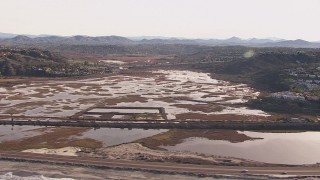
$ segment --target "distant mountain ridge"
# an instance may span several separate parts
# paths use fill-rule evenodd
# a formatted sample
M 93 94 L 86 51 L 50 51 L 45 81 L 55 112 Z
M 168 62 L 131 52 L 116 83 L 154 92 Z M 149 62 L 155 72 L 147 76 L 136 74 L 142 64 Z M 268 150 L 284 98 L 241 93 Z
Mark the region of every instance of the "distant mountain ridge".
M 133 41 L 127 38 L 119 36 L 101 36 L 99 37 L 81 36 L 80 35 L 68 37 L 56 36 L 52 36 L 36 37 L 32 38 L 28 36 L 24 35 L 17 35 L 17 36 L 10 38 L 0 39 L 0 43 L 5 44 L 27 44 L 31 43 L 35 44 L 48 43 L 69 44 L 129 44 L 133 42 Z
M 300 39 L 296 39 L 298 40 L 288 40 L 282 41 L 272 44 L 273 46 L 280 47 L 313 47 L 318 44 L 319 45 L 320 43 L 316 42 L 310 42 Z
M 219 46 L 234 46 L 239 45 L 243 46 L 264 47 L 285 47 L 308 48 L 320 48 L 320 42 L 311 42 L 299 39 L 295 40 L 271 39 L 259 39 L 255 38 L 247 39 L 242 39 L 238 37 L 232 37 L 228 39 L 198 39 L 176 38 L 170 38 L 158 36 L 149 36 L 133 37 L 129 38 L 120 36 L 98 36 L 96 37 L 80 35 L 72 36 L 63 36 L 41 35 L 36 36 L 32 35 L 18 35 L 7 33 L 0 33 L 0 44 L 5 45 L 25 45 L 32 44 L 36 45 L 47 44 L 61 44 L 84 45 L 124 45 L 147 44 L 173 44 L 196 45 Z
M 5 33 L 0 33 L 0 39 L 12 38 L 16 36 L 17 36 L 17 34 Z

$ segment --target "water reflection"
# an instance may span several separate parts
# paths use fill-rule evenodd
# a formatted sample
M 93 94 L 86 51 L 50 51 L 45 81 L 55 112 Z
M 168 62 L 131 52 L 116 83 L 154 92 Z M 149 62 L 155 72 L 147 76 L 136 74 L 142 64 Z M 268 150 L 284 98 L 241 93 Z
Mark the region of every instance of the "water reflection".
M 108 128 L 95 129 L 89 128 L 82 128 L 83 132 L 79 136 L 75 131 L 75 134 L 65 138 L 71 139 L 90 139 L 96 141 L 102 142 L 103 146 L 107 147 L 108 146 L 112 146 L 130 142 L 149 137 L 161 133 L 168 131 L 164 129 L 159 130 L 155 130 L 151 129 L 150 130 L 138 129 L 130 129 Z M 24 126 L 0 126 L 0 142 L 11 141 L 26 139 L 36 136 L 40 136 L 48 133 L 57 128 L 58 127 L 46 127 Z M 65 131 L 72 130 L 72 126 L 71 128 L 65 128 L 64 127 Z M 57 141 L 59 141 L 59 137 L 57 137 Z
M 281 133 L 271 133 L 242 131 L 220 130 L 163 130 L 123 129 L 111 128 L 93 129 L 85 128 L 85 131 L 80 135 L 75 134 L 69 137 L 71 139 L 90 139 L 102 142 L 104 147 L 118 145 L 124 143 L 135 142 L 139 142 L 148 147 L 154 148 L 158 147 L 170 150 L 189 151 L 214 155 L 226 156 L 249 159 L 261 162 L 283 164 L 314 164 L 320 162 L 320 132 L 303 132 Z M 51 128 L 28 126 L 0 126 L 0 142 L 11 141 L 24 139 L 45 134 L 51 131 Z
M 96 140 L 102 142 L 104 146 L 112 146 L 130 142 L 140 139 L 144 138 L 168 131 L 169 130 L 153 130 L 133 129 L 129 129 L 107 128 L 103 128 L 101 129 L 95 129 L 97 130 L 92 129 L 88 131 L 83 133 L 82 136 L 78 136 L 76 137 L 80 139 L 84 138 L 88 138 Z
M 36 130 L 41 128 L 42 127 L 26 126 L 13 126 L 7 125 L 9 126 L 0 126 L 0 143 L 4 141 L 11 141 L 20 139 L 30 137 L 36 136 L 41 134 L 41 132 Z
M 175 150 L 190 151 L 208 154 L 235 157 L 249 159 L 268 163 L 287 164 L 314 164 L 320 162 L 320 132 L 311 132 L 289 133 L 272 133 L 250 132 L 246 131 L 242 133 L 248 136 L 263 138 L 250 141 L 246 141 L 238 143 L 233 143 L 221 140 L 211 140 L 204 138 L 194 137 L 185 139 L 183 143 L 178 144 L 174 146 L 161 146 L 164 148 L 170 150 Z

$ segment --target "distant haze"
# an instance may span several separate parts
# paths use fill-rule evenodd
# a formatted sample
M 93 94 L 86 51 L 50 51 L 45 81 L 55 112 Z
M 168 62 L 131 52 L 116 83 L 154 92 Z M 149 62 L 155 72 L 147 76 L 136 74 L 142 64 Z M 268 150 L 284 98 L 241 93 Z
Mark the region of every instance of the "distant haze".
M 0 0 L 1 7 L 0 14 L 0 32 L 20 34 L 86 35 L 97 36 L 117 35 L 122 36 L 158 36 L 175 37 L 198 38 L 220 38 L 222 39 L 237 36 L 243 38 L 266 38 L 275 37 L 287 39 L 304 39 L 310 41 L 320 41 L 320 25 L 319 21 L 320 13 L 320 0 Z

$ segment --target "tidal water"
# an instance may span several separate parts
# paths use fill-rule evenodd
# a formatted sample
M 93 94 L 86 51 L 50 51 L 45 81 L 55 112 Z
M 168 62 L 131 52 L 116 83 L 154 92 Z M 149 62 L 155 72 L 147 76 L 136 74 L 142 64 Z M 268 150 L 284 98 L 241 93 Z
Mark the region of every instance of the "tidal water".
M 170 151 L 187 151 L 207 154 L 212 155 L 224 156 L 248 159 L 261 162 L 280 164 L 313 164 L 320 163 L 320 132 L 314 132 L 310 131 L 306 132 L 289 132 L 285 133 L 263 132 L 238 131 L 239 135 L 243 134 L 253 139 L 240 142 L 229 142 L 227 136 L 225 140 L 210 140 L 202 136 L 197 137 L 193 134 L 194 137 L 188 137 L 178 142 L 180 143 L 170 146 L 160 146 Z M 72 138 L 82 139 L 89 138 L 103 143 L 104 147 L 113 146 L 125 143 L 129 143 L 141 139 L 150 137 L 162 133 L 167 133 L 167 129 L 154 130 L 132 129 L 104 128 L 99 129 L 89 129 L 80 135 L 72 136 Z M 0 142 L 27 139 L 31 137 L 40 135 L 51 130 L 39 130 L 40 127 L 28 126 L 0 126 Z M 208 131 L 206 129 L 204 133 Z
M 209 140 L 205 138 L 194 137 L 185 139 L 182 143 L 172 146 L 165 146 L 163 147 L 169 150 L 173 150 L 188 151 L 214 155 L 227 156 L 248 159 L 267 163 L 286 164 L 290 164 L 294 165 L 299 164 L 311 164 L 320 163 L 320 132 L 305 132 L 283 133 L 275 133 L 253 132 L 246 131 L 242 132 L 239 132 L 251 137 L 262 138 L 237 143 L 233 143 L 228 141 L 218 140 Z

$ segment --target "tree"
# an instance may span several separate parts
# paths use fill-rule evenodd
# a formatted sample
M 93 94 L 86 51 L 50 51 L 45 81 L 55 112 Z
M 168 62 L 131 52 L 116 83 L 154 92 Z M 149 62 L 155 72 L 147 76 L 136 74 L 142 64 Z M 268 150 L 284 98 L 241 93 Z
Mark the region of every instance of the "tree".
M 24 66 L 18 66 L 16 72 L 17 75 L 25 75 L 26 74 L 26 70 Z
M 10 61 L 6 60 L 4 63 L 4 64 L 1 71 L 4 76 L 12 76 L 16 75 L 16 71 L 13 66 L 11 62 L 10 64 Z

